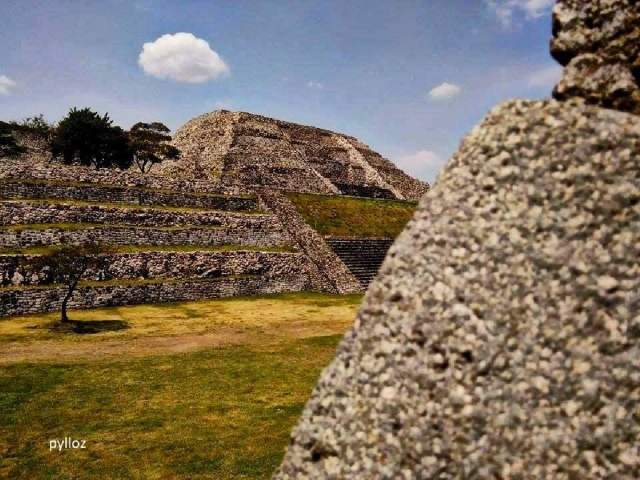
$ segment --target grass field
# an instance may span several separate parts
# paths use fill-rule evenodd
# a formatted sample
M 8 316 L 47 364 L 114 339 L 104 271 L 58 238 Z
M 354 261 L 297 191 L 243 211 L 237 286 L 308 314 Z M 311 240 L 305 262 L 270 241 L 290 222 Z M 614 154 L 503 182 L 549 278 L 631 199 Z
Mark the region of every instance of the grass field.
M 322 235 L 370 238 L 396 238 L 404 228 L 406 224 L 412 217 L 417 206 L 416 202 L 371 199 L 337 196 L 328 196 L 290 193 L 286 196 L 292 201 L 307 223 Z
M 362 297 L 301 293 L 71 312 L 71 318 L 98 325 L 119 321 L 128 328 L 87 335 L 54 333 L 50 328 L 57 314 L 11 317 L 0 321 L 0 478 L 237 479 L 269 478 L 281 460 L 292 429 L 322 369 L 331 361 L 339 340 L 352 321 Z M 50 450 L 49 441 L 67 438 L 85 440 L 87 449 Z

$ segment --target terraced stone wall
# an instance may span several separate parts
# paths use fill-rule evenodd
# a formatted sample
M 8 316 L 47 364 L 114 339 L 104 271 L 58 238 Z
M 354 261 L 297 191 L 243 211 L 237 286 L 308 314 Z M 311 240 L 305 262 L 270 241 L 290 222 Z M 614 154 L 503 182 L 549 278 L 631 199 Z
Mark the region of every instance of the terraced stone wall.
M 169 283 L 144 283 L 128 285 L 89 286 L 79 288 L 69 303 L 70 309 L 84 309 L 128 305 L 182 301 L 191 301 L 215 298 L 301 291 L 309 289 L 309 276 L 302 274 L 283 277 L 239 278 L 208 280 L 198 280 Z M 0 290 L 0 316 L 16 315 L 54 311 L 59 309 L 65 292 L 65 288 L 50 288 L 37 287 L 18 289 L 11 288 Z
M 216 210 L 243 211 L 257 210 L 259 206 L 257 198 L 250 198 L 227 196 L 216 196 L 212 194 L 196 194 L 192 193 L 155 191 L 129 187 L 89 185 L 70 185 L 51 183 L 44 181 L 37 183 L 6 179 L 0 181 L 0 199 L 65 199 L 94 202 L 117 203 L 156 206 L 185 207 L 206 208 Z
M 206 178 L 224 185 L 235 185 L 258 189 L 265 188 L 329 195 L 338 194 L 336 183 L 389 190 L 396 199 L 417 199 L 429 189 L 428 185 L 410 177 L 390 162 L 353 137 L 314 127 L 296 124 L 245 112 L 215 111 L 190 120 L 176 132 L 172 142 L 184 153 L 179 160 L 166 162 L 158 166 L 163 173 L 191 175 L 195 178 Z M 374 159 L 376 166 L 367 159 Z
M 273 215 L 261 214 L 245 214 L 230 212 L 206 211 L 187 211 L 147 208 L 131 208 L 111 207 L 100 205 L 78 205 L 63 203 L 48 203 L 42 202 L 8 201 L 0 203 L 0 225 L 16 225 L 36 223 L 42 224 L 59 223 L 129 224 L 138 226 L 159 227 L 171 227 L 181 225 L 220 226 L 256 230 L 272 228 L 277 220 Z
M 284 278 L 293 275 L 308 275 L 310 267 L 307 259 L 304 255 L 297 253 L 263 252 L 255 251 L 203 251 L 187 252 L 165 251 L 147 251 L 131 253 L 121 253 L 110 255 L 108 267 L 98 271 L 88 271 L 83 279 L 94 281 L 150 279 L 160 279 L 173 280 L 203 278 L 213 278 L 238 275 L 259 275 L 270 278 Z M 0 286 L 43 285 L 47 283 L 47 273 L 40 271 L 32 272 L 26 265 L 38 255 L 0 255 Z
M 389 185 L 402 193 L 405 199 L 419 200 L 429 189 L 429 185 L 424 182 L 412 177 L 401 170 L 393 163 L 379 154 L 367 148 L 361 144 L 353 144 L 357 150 L 370 165 L 383 176 Z
M 241 186 L 225 186 L 212 179 L 205 180 L 197 178 L 182 179 L 177 176 L 168 176 L 156 175 L 152 173 L 144 174 L 130 170 L 104 169 L 97 170 L 93 168 L 73 165 L 64 165 L 57 163 L 49 163 L 21 158 L 0 160 L 0 178 L 15 179 L 36 179 L 67 182 L 92 183 L 130 187 L 139 187 L 187 192 L 193 192 L 234 195 L 251 194 L 250 190 Z
M 212 246 L 225 245 L 274 247 L 281 245 L 290 245 L 291 241 L 287 233 L 277 229 L 267 229 L 261 230 L 189 227 L 174 229 L 139 228 L 131 226 L 97 226 L 77 229 L 50 228 L 42 229 L 0 229 L 0 246 L 11 248 L 18 248 L 34 246 L 47 246 L 63 244 L 79 244 L 91 242 L 97 242 L 114 245 L 208 245 Z

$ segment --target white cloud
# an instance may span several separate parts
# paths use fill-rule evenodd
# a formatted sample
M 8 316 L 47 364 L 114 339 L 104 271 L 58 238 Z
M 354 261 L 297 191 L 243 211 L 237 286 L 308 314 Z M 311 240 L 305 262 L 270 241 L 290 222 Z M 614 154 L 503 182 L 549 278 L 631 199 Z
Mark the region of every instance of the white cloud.
M 526 19 L 535 19 L 545 15 L 550 8 L 554 5 L 555 0 L 483 0 L 489 9 L 494 13 L 503 27 L 507 28 L 512 26 L 514 15 L 519 14 L 524 15 Z
M 0 95 L 8 95 L 12 93 L 12 91 L 18 88 L 19 84 L 15 81 L 8 77 L 4 75 L 0 75 Z
M 462 90 L 458 85 L 447 83 L 445 82 L 433 88 L 429 93 L 430 97 L 435 100 L 446 100 L 451 99 L 457 96 Z
M 311 81 L 311 80 L 307 83 L 307 87 L 308 87 L 311 89 L 320 90 L 324 89 L 324 84 L 319 82 Z
M 166 34 L 151 42 L 145 43 L 139 56 L 138 65 L 148 74 L 161 79 L 167 78 L 181 82 L 190 83 L 201 83 L 230 73 L 229 66 L 215 51 L 211 49 L 207 41 L 197 38 L 191 33 L 180 32 L 173 35 Z
M 553 88 L 557 84 L 561 77 L 563 70 L 561 66 L 557 65 L 555 65 L 539 70 L 530 75 L 528 82 L 529 87 L 538 87 Z
M 410 175 L 415 177 L 432 183 L 438 173 L 446 161 L 433 151 L 421 150 L 414 154 L 398 158 L 394 162 L 397 166 Z

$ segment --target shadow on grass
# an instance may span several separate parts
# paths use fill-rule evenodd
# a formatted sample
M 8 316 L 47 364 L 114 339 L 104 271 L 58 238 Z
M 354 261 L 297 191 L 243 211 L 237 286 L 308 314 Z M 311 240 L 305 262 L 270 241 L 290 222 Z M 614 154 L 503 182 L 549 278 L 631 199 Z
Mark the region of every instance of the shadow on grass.
M 59 333 L 92 334 L 129 329 L 130 327 L 127 322 L 120 320 L 93 320 L 89 321 L 77 320 L 70 320 L 67 322 L 56 322 L 50 326 L 50 330 Z

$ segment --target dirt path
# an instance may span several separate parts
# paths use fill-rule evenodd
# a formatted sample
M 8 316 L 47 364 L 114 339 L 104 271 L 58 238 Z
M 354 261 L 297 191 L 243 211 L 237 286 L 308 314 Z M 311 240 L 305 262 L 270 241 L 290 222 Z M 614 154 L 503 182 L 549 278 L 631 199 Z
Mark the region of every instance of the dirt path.
M 338 326 L 330 327 L 309 325 L 299 321 L 288 325 L 277 325 L 268 334 L 254 331 L 246 332 L 238 332 L 231 328 L 219 328 L 216 332 L 186 333 L 177 335 L 130 337 L 115 339 L 99 339 L 95 337 L 75 341 L 53 340 L 39 340 L 32 342 L 13 342 L 0 345 L 0 365 L 24 362 L 67 362 L 103 360 L 172 354 L 231 345 L 256 345 L 276 342 L 294 338 L 305 338 L 324 335 L 343 334 L 344 330 Z
M 64 362 L 83 360 L 100 360 L 124 356 L 129 357 L 140 357 L 183 352 L 205 348 L 234 344 L 241 344 L 258 343 L 258 341 L 249 339 L 247 334 L 213 333 L 189 334 L 174 336 L 145 337 L 136 339 L 106 340 L 98 342 L 90 340 L 75 342 L 41 341 L 33 343 L 13 343 L 3 345 L 0 354 L 0 364 L 8 364 L 22 362 L 57 361 Z

